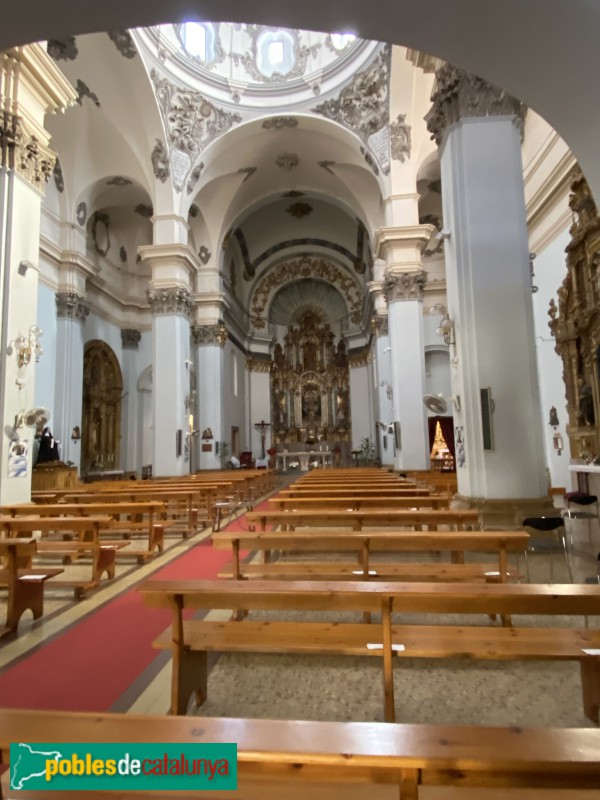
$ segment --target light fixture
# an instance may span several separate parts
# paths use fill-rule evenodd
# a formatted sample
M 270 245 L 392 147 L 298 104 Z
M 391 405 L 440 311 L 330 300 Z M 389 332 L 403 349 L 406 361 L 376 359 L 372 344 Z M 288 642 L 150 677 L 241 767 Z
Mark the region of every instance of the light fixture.
M 442 313 L 442 318 L 435 332 L 439 335 L 443 337 L 445 344 L 450 345 L 455 345 L 455 339 L 454 322 L 449 316 L 447 308 L 442 303 L 437 303 L 429 309 L 429 314 Z
M 16 353 L 18 367 L 21 368 L 29 364 L 33 354 L 37 363 L 40 357 L 43 353 L 43 349 L 40 344 L 39 337 L 43 335 L 42 329 L 35 325 L 29 327 L 28 337 L 21 335 L 10 342 L 7 348 L 7 354 L 10 355 Z

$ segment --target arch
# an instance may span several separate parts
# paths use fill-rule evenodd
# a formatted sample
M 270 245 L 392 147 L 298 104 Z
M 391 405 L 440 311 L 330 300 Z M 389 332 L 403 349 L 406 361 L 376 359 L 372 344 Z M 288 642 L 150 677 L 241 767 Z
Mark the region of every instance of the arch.
M 84 352 L 82 421 L 82 453 L 81 470 L 83 475 L 91 471 L 97 471 L 119 469 L 120 461 L 121 400 L 123 392 L 123 384 L 122 375 L 118 360 L 114 352 L 104 341 L 92 340 L 86 344 Z

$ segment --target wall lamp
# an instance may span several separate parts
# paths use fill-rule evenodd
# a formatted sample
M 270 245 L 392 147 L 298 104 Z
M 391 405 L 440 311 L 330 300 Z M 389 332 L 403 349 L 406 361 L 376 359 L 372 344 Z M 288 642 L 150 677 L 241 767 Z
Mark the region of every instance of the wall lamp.
M 443 337 L 445 344 L 450 345 L 455 345 L 455 337 L 454 322 L 449 316 L 446 306 L 440 303 L 437 303 L 429 309 L 429 314 L 441 313 L 442 317 L 436 331 L 438 335 Z
M 8 355 L 16 354 L 18 367 L 20 368 L 29 364 L 33 355 L 37 363 L 40 357 L 43 353 L 43 349 L 40 344 L 39 339 L 43 334 L 43 330 L 36 325 L 32 325 L 29 329 L 28 336 L 26 337 L 22 335 L 11 341 L 8 346 L 6 351 Z

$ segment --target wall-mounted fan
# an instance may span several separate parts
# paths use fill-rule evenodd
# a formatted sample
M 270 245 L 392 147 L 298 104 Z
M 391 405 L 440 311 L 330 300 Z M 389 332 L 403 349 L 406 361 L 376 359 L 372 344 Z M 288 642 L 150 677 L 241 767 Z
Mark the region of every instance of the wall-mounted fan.
M 41 432 L 49 420 L 51 415 L 49 409 L 42 407 L 37 407 L 29 410 L 23 414 L 23 420 L 24 424 L 30 427 L 35 427 L 37 431 Z
M 451 402 L 456 410 L 456 411 L 460 411 L 460 398 L 457 396 L 450 398 L 445 398 L 442 394 L 436 395 L 428 394 L 424 396 L 423 401 L 427 409 L 437 414 L 445 414 L 448 409 L 448 403 Z

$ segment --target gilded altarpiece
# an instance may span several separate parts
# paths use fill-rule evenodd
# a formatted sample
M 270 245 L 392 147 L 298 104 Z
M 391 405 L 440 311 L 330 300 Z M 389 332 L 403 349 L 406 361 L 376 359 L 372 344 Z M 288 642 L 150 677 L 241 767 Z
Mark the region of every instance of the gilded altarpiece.
M 574 216 L 574 222 L 570 229 L 571 240 L 567 248 L 567 275 L 558 291 L 558 306 L 552 299 L 548 311 L 550 318 L 549 326 L 556 341 L 556 351 L 562 358 L 568 417 L 567 431 L 573 459 L 600 455 L 600 292 L 598 283 L 600 276 L 600 218 L 585 177 L 578 171 L 572 183 L 569 204 Z
M 84 354 L 82 436 L 82 473 L 109 471 L 119 469 L 120 463 L 121 408 L 121 400 L 123 393 L 122 373 L 117 359 L 113 351 L 104 342 L 94 341 L 87 345 Z
M 302 442 L 310 446 L 323 442 L 330 443 L 350 441 L 351 426 L 348 358 L 345 341 L 341 337 L 336 345 L 334 335 L 328 324 L 321 325 L 318 316 L 311 311 L 306 311 L 299 320 L 298 326 L 290 326 L 283 342 L 277 342 L 274 348 L 271 370 L 271 398 L 274 442 L 280 444 Z

